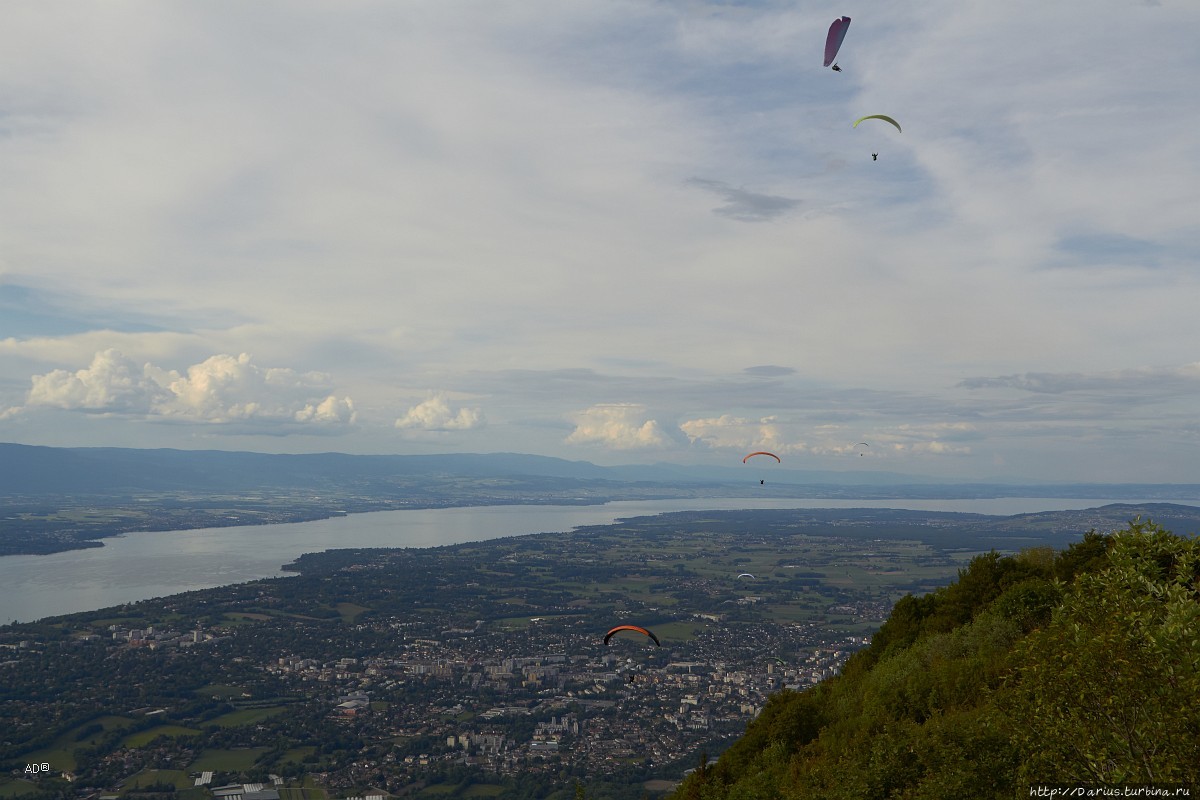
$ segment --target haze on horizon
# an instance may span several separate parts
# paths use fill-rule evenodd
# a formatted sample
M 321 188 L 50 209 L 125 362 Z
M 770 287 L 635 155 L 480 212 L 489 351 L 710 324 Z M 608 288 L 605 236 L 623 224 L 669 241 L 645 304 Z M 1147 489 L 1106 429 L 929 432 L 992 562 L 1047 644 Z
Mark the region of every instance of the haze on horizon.
M 1079 481 L 1200 482 L 1200 276 L 1200 161 L 1197 157 L 1200 4 L 1178 0 L 1098 0 L 1094 4 L 971 3 L 614 2 L 144 2 L 13 5 L 0 29 L 0 441 L 47 445 L 360 453 L 523 452 L 608 463 L 736 464 L 747 450 L 773 449 L 794 469 L 876 469 L 968 479 L 998 476 Z M 820 66 L 826 28 L 842 13 L 853 18 L 835 73 Z M 849 123 L 876 112 L 895 116 L 904 130 Z

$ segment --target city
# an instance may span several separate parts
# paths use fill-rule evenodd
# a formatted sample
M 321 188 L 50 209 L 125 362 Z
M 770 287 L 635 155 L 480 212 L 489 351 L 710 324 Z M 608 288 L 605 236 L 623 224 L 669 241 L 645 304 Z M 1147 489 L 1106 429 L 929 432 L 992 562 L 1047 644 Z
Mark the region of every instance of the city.
M 170 785 L 190 800 L 211 797 L 212 786 L 283 782 L 270 791 L 319 791 L 332 798 L 404 793 L 464 780 L 499 786 L 508 781 L 608 783 L 632 793 L 669 789 L 706 754 L 713 759 L 781 689 L 802 690 L 832 675 L 865 643 L 903 592 L 948 581 L 966 557 L 911 539 L 881 539 L 882 519 L 861 530 L 849 525 L 825 525 L 823 535 L 797 531 L 793 512 L 775 516 L 753 536 L 746 534 L 745 511 L 631 521 L 569 534 L 547 534 L 431 549 L 331 551 L 298 559 L 295 577 L 239 584 L 3 629 L 0 671 L 7 685 L 3 761 L 14 779 L 28 763 L 50 763 L 82 798 Z M 660 636 L 662 647 L 636 634 L 619 633 L 605 646 L 604 631 L 623 623 L 643 624 Z

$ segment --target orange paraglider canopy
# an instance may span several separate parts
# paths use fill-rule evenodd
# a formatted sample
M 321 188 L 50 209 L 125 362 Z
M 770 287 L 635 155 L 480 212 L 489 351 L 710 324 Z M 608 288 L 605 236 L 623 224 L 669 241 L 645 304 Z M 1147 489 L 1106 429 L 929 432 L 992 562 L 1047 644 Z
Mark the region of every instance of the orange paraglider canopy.
M 606 646 L 612 637 L 617 633 L 623 631 L 631 631 L 643 634 L 649 637 L 656 645 L 661 647 L 661 643 L 655 634 L 649 630 L 643 627 L 632 625 L 618 625 L 607 632 L 603 641 Z
M 781 459 L 776 455 L 772 453 L 764 451 L 757 451 L 749 454 L 743 459 L 743 463 L 747 463 L 751 457 L 762 455 L 763 456 L 768 456 L 775 459 L 777 462 L 781 463 Z

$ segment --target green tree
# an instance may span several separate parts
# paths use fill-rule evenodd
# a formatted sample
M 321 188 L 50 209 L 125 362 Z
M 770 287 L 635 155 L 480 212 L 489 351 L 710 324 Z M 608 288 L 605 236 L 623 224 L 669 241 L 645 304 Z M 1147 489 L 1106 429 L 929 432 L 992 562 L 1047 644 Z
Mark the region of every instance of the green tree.
M 1113 535 L 1105 569 L 1077 576 L 1048 625 L 1032 634 L 1017 648 L 1012 690 L 1002 700 L 1014 727 L 1013 738 L 1026 756 L 1021 775 L 1028 782 L 1074 781 L 1110 784 L 1164 782 L 1185 782 L 1200 786 L 1200 551 L 1200 540 L 1178 538 L 1150 522 L 1133 522 L 1127 530 Z

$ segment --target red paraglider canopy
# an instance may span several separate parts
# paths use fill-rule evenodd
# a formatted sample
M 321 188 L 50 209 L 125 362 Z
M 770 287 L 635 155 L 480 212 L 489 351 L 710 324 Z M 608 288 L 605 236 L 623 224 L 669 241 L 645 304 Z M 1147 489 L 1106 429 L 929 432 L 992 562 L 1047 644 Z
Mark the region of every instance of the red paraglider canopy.
M 768 456 L 775 459 L 777 462 L 781 463 L 781 459 L 776 455 L 772 453 L 764 451 L 757 451 L 747 455 L 743 460 L 743 463 L 747 463 L 750 458 L 758 455 Z
M 610 639 L 617 633 L 623 631 L 631 631 L 643 634 L 649 637 L 656 645 L 661 647 L 661 643 L 655 634 L 649 630 L 640 626 L 630 625 L 618 625 L 607 632 L 603 640 L 605 645 L 608 645 Z

